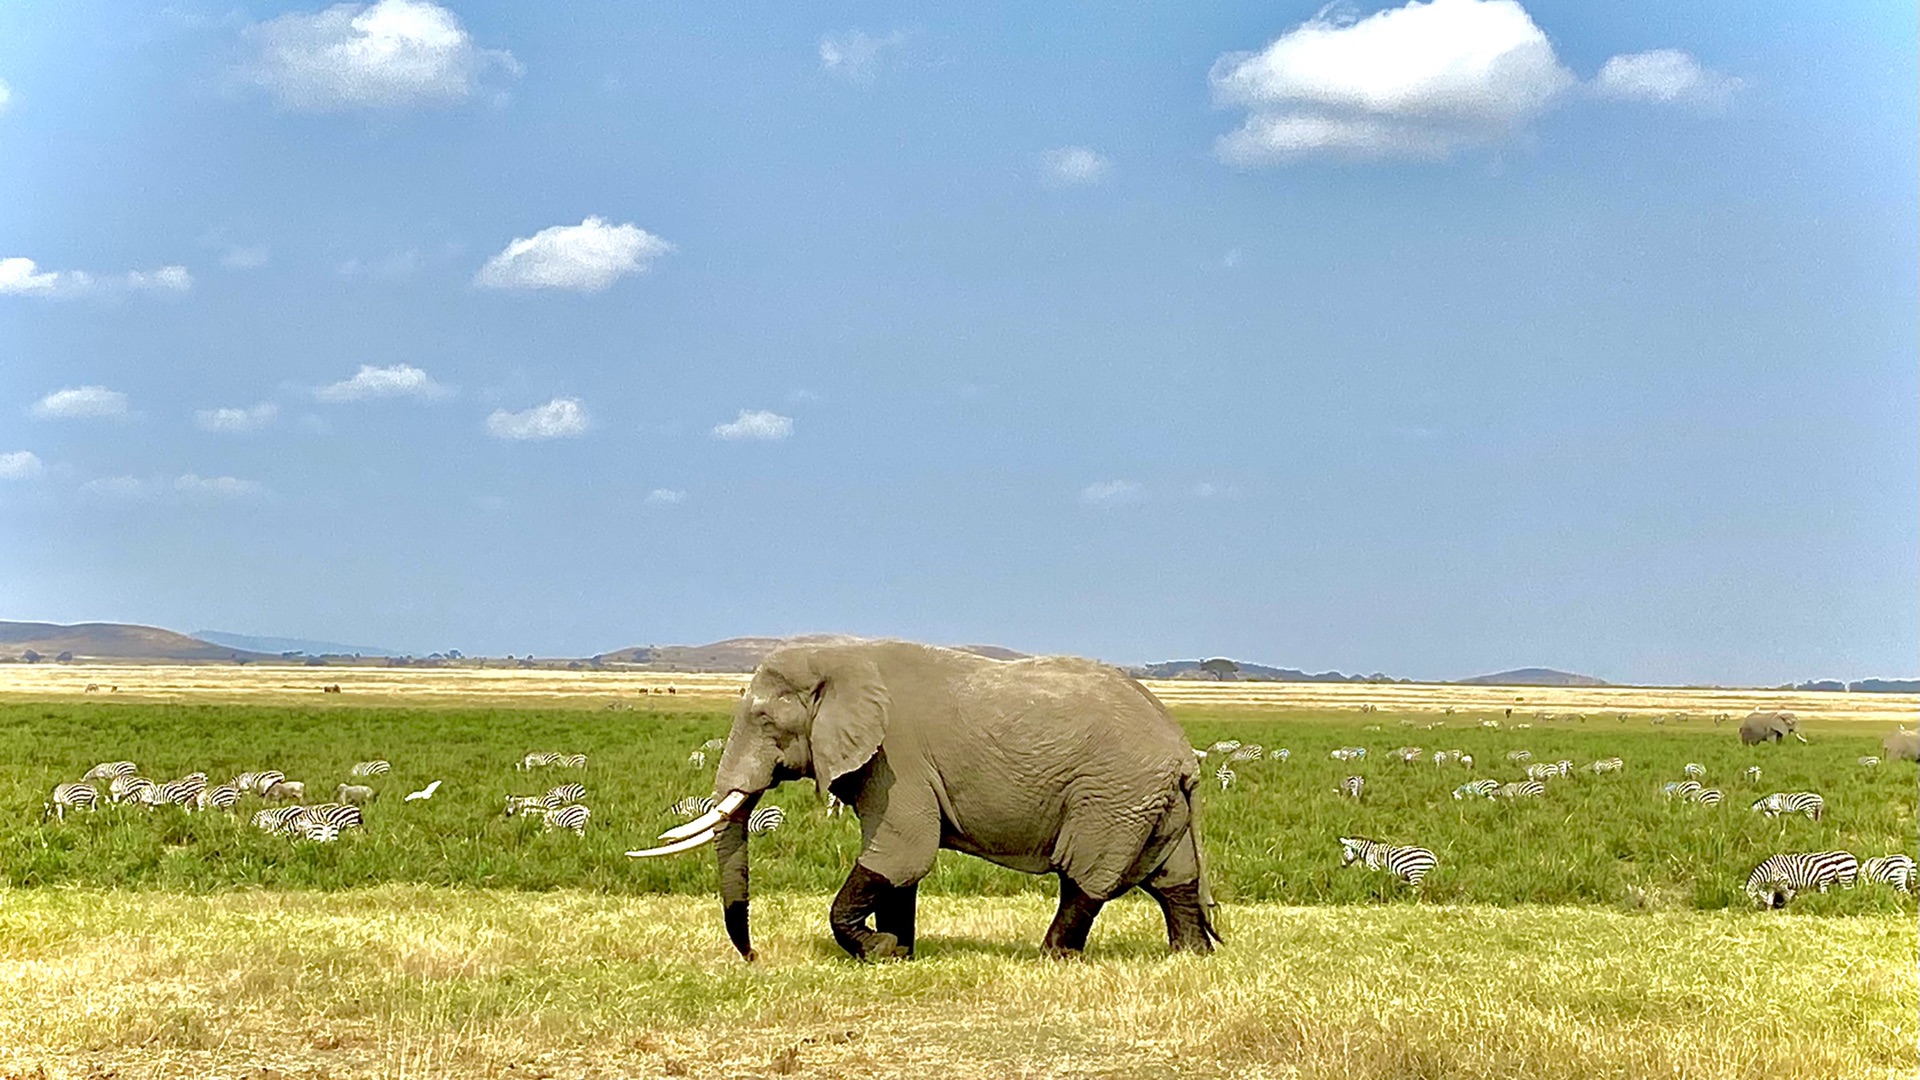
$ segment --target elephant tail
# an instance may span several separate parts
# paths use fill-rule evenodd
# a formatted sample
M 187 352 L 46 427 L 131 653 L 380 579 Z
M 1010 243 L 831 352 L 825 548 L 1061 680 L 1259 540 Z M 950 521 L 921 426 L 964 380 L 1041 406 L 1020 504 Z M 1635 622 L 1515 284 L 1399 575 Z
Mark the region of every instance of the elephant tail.
M 1193 843 L 1200 903 L 1200 916 L 1204 933 L 1215 943 L 1223 943 L 1223 939 L 1216 928 L 1214 920 L 1214 910 L 1217 904 L 1211 891 L 1203 838 L 1201 801 L 1197 776 L 1188 775 L 1183 777 L 1183 793 L 1189 809 L 1190 833 Z

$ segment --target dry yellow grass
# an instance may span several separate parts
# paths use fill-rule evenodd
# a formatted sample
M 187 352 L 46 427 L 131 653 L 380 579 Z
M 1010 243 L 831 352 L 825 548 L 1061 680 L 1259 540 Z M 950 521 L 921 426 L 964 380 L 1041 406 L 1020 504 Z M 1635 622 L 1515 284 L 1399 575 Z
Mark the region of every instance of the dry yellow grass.
M 212 896 L 90 891 L 0 892 L 0 1077 L 425 1076 L 928 1076 L 1540 1077 L 1639 1076 L 1814 1078 L 1912 1076 L 1916 1069 L 1915 927 L 1911 918 L 1806 918 L 1726 912 L 1625 915 L 1584 909 L 1234 907 L 1224 913 L 1230 944 L 1211 960 L 1165 957 L 1157 915 L 1144 902 L 1122 901 L 1104 915 L 1086 962 L 1041 962 L 1034 945 L 1050 912 L 1044 899 L 930 899 L 922 909 L 923 958 L 912 963 L 862 967 L 841 959 L 823 931 L 826 897 L 772 896 L 756 904 L 764 964 L 749 970 L 729 952 L 710 901 L 386 887 L 337 893 L 235 893 Z
M 746 683 L 745 675 L 468 667 L 424 668 L 105 664 L 0 664 L 0 700 L 55 700 L 82 697 L 113 701 L 418 705 L 571 705 L 587 707 L 733 698 Z M 1920 695 L 1726 689 L 1602 687 L 1493 687 L 1431 684 L 1220 683 L 1172 679 L 1147 684 L 1172 707 L 1214 710 L 1354 710 L 1369 704 L 1384 712 L 1438 712 L 1451 707 L 1461 714 L 1501 715 L 1510 706 L 1519 722 L 1537 713 L 1657 716 L 1678 713 L 1701 719 L 1724 713 L 1738 717 L 1753 709 L 1788 709 L 1808 719 L 1908 722 L 1920 711 Z M 338 684 L 343 693 L 322 697 L 320 687 Z

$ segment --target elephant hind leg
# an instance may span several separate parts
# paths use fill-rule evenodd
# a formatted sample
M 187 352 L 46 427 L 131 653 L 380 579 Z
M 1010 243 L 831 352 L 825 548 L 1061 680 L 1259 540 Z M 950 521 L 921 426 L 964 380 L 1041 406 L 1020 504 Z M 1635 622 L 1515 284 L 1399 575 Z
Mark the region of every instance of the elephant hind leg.
M 1174 849 L 1166 861 L 1139 886 L 1158 903 L 1166 920 L 1171 949 L 1204 955 L 1212 953 L 1214 942 L 1218 940 L 1207 911 L 1207 900 L 1201 888 L 1199 864 L 1192 835 L 1188 834 Z
M 1071 958 L 1084 952 L 1092 924 L 1105 902 L 1088 894 L 1063 873 L 1060 877 L 1061 889 L 1060 904 L 1056 916 L 1048 930 L 1042 946 L 1043 955 L 1056 958 Z
M 886 878 L 857 863 L 834 900 L 830 910 L 830 926 L 837 942 L 853 957 L 860 960 L 906 959 L 910 954 L 910 946 L 904 950 L 893 933 L 875 931 L 866 925 L 867 918 L 881 908 L 897 890 Z

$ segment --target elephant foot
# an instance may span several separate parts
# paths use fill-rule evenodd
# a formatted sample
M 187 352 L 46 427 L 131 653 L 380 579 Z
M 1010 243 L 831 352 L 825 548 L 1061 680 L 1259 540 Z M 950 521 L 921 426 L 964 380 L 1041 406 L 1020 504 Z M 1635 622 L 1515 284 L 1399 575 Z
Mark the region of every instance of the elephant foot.
M 892 933 L 876 932 L 865 942 L 861 960 L 867 962 L 898 960 L 902 961 L 911 959 L 911 952 L 901 945 Z
M 1076 948 L 1044 945 L 1041 950 L 1041 954 L 1044 959 L 1058 961 L 1076 961 L 1084 958 L 1084 953 L 1082 949 Z

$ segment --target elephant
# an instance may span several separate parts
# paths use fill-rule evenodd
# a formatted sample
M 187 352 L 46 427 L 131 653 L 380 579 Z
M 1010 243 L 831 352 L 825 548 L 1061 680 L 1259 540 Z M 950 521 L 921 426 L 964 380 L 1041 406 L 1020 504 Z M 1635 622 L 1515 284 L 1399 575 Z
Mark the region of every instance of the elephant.
M 1797 719 L 1793 713 L 1781 711 L 1755 711 L 1747 716 L 1740 725 L 1739 736 L 1744 744 L 1751 745 L 1763 742 L 1780 742 L 1789 734 L 1802 743 L 1808 742 L 1797 730 Z
M 1883 740 L 1883 749 L 1890 760 L 1901 760 L 1920 761 L 1920 730 L 1902 727 L 1888 734 Z
M 1159 699 L 1121 670 L 1088 660 L 1050 656 L 1007 661 L 900 640 L 784 646 L 765 657 L 738 703 L 716 776 L 714 810 L 661 836 L 668 844 L 630 856 L 672 854 L 715 842 L 724 925 L 734 947 L 748 963 L 757 959 L 749 934 L 748 816 L 759 797 L 778 783 L 806 778 L 853 809 L 863 830 L 860 854 L 830 908 L 829 924 L 837 944 L 858 960 L 911 959 L 914 954 L 917 888 L 942 848 L 961 851 L 1025 873 L 1054 873 L 1060 880 L 1059 909 L 1043 940 L 1043 955 L 1066 958 L 1083 952 L 1095 917 L 1105 903 L 1137 886 L 1158 901 L 1173 950 L 1207 954 L 1217 941 L 1202 852 L 1198 762 L 1186 737 Z

